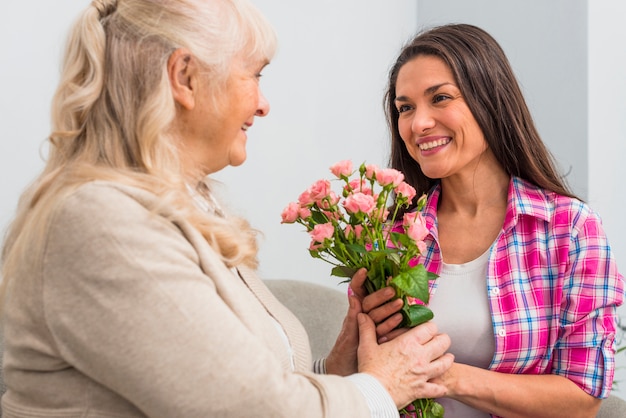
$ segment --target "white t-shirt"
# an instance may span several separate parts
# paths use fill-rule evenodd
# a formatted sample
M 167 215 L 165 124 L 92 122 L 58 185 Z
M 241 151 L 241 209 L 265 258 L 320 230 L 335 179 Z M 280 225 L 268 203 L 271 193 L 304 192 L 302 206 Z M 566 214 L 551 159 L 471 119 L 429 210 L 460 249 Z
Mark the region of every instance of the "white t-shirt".
M 434 321 L 440 331 L 449 335 L 451 339 L 451 346 L 448 352 L 454 353 L 456 362 L 483 368 L 488 367 L 494 355 L 495 343 L 486 287 L 486 274 L 489 251 L 485 253 L 476 259 L 464 264 L 443 264 L 437 285 L 436 294 L 432 296 L 429 305 L 434 314 Z M 445 408 L 445 417 L 458 418 L 488 418 L 489 414 L 469 407 L 462 403 L 451 399 L 443 398 L 437 400 Z

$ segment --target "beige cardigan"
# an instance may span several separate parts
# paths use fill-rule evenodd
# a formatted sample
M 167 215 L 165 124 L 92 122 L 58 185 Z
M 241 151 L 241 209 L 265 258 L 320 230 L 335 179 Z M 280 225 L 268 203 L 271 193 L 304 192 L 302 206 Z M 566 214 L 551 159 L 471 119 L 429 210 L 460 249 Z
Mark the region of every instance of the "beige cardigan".
M 148 208 L 156 208 L 156 197 L 145 191 L 113 183 L 95 182 L 80 187 L 57 207 L 45 236 L 44 252 L 28 255 L 8 296 L 4 320 L 5 345 L 4 372 L 8 390 L 2 400 L 3 417 L 245 417 L 369 417 L 364 397 L 348 379 L 311 373 L 311 355 L 305 330 L 295 317 L 281 305 L 253 272 L 241 269 L 241 279 L 226 267 L 196 229 L 184 221 L 174 221 L 167 206 L 151 214 Z M 294 351 L 296 371 L 292 373 L 289 354 L 270 314 L 283 326 Z

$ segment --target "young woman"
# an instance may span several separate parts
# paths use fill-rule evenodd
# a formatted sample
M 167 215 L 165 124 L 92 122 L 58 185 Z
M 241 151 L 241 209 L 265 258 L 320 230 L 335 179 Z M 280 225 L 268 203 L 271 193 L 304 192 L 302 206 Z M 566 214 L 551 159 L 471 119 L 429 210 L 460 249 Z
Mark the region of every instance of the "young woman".
M 446 386 L 446 395 L 440 401 L 446 409 L 445 417 L 594 417 L 602 399 L 608 396 L 613 382 L 616 309 L 623 301 L 624 285 L 597 213 L 570 192 L 538 134 L 511 67 L 498 43 L 487 32 L 468 24 L 452 24 L 430 29 L 418 35 L 404 47 L 391 70 L 386 98 L 387 114 L 392 137 L 391 166 L 403 172 L 407 181 L 420 193 L 429 193 L 424 213 L 429 231 L 427 251 L 420 258 L 428 270 L 440 276 L 432 283 L 430 305 L 439 328 L 452 338 L 451 353 L 455 355 L 454 365 L 442 376 L 431 381 Z M 375 308 L 380 301 L 390 299 L 381 293 L 363 306 L 378 325 L 379 335 L 386 335 L 398 322 L 398 315 L 388 317 L 398 306 L 390 304 Z

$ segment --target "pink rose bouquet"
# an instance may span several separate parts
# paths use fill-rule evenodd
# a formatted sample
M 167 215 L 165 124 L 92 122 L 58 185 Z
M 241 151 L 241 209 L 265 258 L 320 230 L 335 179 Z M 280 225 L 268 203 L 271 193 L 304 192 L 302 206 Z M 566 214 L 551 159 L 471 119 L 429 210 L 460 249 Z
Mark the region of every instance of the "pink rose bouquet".
M 337 193 L 331 189 L 331 180 L 318 180 L 302 193 L 296 202 L 289 203 L 282 212 L 282 223 L 303 225 L 311 238 L 309 249 L 310 255 L 333 265 L 331 275 L 344 278 L 348 281 L 359 268 L 365 267 L 368 271 L 368 278 L 365 284 L 368 291 L 372 292 L 391 285 L 396 291 L 396 297 L 404 300 L 402 327 L 412 327 L 432 319 L 434 314 L 426 305 L 429 299 L 429 281 L 438 277 L 426 270 L 423 265 L 415 262 L 416 258 L 425 248 L 424 239 L 428 233 L 421 211 L 427 199 L 422 195 L 417 202 L 417 210 L 405 214 L 401 222 L 397 219 L 398 209 L 410 207 L 416 197 L 416 190 L 404 181 L 404 175 L 396 169 L 385 169 L 363 163 L 355 171 L 351 160 L 343 160 L 331 166 L 330 170 L 341 187 Z M 400 412 L 420 417 L 443 417 L 443 407 L 431 399 L 419 399 Z

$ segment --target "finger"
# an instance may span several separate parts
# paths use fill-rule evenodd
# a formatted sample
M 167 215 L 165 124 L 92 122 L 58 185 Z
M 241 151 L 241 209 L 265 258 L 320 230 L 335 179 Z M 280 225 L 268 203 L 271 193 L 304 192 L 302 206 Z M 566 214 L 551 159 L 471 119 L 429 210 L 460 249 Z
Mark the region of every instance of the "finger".
M 395 297 L 396 293 L 393 287 L 388 286 L 376 291 L 371 294 L 367 295 L 363 300 L 363 311 L 367 313 L 378 307 L 383 305 L 391 300 Z M 395 305 L 396 310 L 391 310 L 387 315 L 379 319 L 381 320 L 390 315 L 398 311 L 402 306 L 402 299 L 395 299 L 400 301 L 400 305 Z
M 449 348 L 451 344 L 451 340 L 447 334 L 436 334 L 432 339 L 422 345 L 426 351 L 426 355 L 432 360 L 436 359 L 443 356 Z
M 354 294 L 362 300 L 367 296 L 367 291 L 364 285 L 367 278 L 367 271 L 365 268 L 361 268 L 354 274 L 350 282 L 350 288 Z
M 366 309 L 366 304 L 368 307 L 372 305 L 372 301 L 367 297 L 363 302 L 363 311 L 369 315 L 376 324 L 381 323 L 386 320 L 393 315 L 400 312 L 403 306 L 403 301 L 400 299 L 395 299 L 389 302 L 383 302 L 379 305 L 370 310 Z
M 398 313 L 390 317 L 381 323 L 376 325 L 376 331 L 378 338 L 379 343 L 391 340 L 400 335 L 406 332 L 409 328 L 397 328 L 402 322 L 403 318 L 401 314 Z
M 362 312 L 362 308 L 361 303 L 358 297 L 353 295 L 348 296 L 349 304 L 348 315 L 353 317 L 356 318 L 357 314 L 358 313 Z
M 419 344 L 425 345 L 436 337 L 436 336 L 441 335 L 449 341 L 449 337 L 445 334 L 438 334 L 437 326 L 434 322 L 428 321 L 410 329 L 406 334 L 411 334 L 407 337 L 416 339 Z M 446 341 L 441 341 L 440 343 L 444 343 Z
M 375 329 L 375 325 L 371 318 L 367 315 L 363 313 L 359 313 L 357 316 L 358 327 L 359 331 L 359 348 L 365 348 L 370 347 L 373 345 L 377 345 Z

